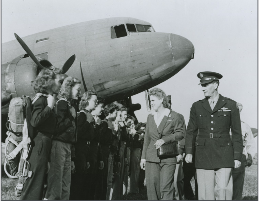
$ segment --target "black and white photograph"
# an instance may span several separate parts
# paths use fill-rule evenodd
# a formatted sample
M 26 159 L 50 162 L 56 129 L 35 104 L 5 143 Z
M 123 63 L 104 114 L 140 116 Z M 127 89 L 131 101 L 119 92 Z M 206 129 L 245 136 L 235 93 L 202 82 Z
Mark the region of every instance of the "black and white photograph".
M 253 0 L 94 0 L 1 0 L 1 7 L 1 188 L 1 200 L 258 200 L 258 8 L 258 2 Z

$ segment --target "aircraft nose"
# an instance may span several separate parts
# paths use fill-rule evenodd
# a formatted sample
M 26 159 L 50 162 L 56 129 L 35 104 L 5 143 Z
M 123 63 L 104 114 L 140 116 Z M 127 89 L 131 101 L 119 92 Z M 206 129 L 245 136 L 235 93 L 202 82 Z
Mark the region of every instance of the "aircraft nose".
M 191 41 L 181 36 L 174 34 L 170 34 L 169 37 L 170 38 L 169 40 L 172 51 L 173 56 L 175 60 L 176 61 L 180 59 L 185 59 L 189 61 L 190 59 L 194 58 L 194 46 Z

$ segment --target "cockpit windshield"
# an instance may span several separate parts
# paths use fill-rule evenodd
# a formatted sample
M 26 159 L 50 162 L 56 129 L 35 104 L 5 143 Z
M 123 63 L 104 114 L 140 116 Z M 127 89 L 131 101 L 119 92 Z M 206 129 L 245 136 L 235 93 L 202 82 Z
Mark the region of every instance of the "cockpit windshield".
M 124 24 L 122 24 L 120 25 L 112 26 L 111 29 L 111 37 L 112 39 L 117 38 L 124 37 L 128 35 L 127 32 L 128 31 L 129 35 L 130 33 L 145 32 L 155 32 L 152 26 L 150 25 L 133 24 L 126 24 L 126 28 Z M 127 28 L 127 31 L 126 30 Z
M 140 32 L 154 32 L 154 30 L 151 25 L 146 25 L 136 24 L 137 31 Z
M 136 28 L 134 24 L 126 24 L 127 28 L 129 32 L 136 32 Z

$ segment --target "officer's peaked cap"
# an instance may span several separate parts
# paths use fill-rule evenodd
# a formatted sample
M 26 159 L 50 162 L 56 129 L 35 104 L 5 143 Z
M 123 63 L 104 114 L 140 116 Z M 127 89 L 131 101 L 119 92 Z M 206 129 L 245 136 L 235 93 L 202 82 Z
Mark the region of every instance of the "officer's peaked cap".
M 200 78 L 200 83 L 198 84 L 205 84 L 213 82 L 213 81 L 221 79 L 223 76 L 220 74 L 215 72 L 205 71 L 203 72 L 199 72 L 197 75 L 198 78 Z

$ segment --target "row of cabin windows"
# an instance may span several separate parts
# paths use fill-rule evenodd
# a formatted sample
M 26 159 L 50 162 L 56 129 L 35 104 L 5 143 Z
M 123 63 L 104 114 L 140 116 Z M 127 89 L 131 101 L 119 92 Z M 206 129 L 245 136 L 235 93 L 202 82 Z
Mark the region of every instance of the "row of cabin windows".
M 112 26 L 111 29 L 111 37 L 112 39 L 117 38 L 123 37 L 127 36 L 127 33 L 126 28 L 127 26 L 127 29 L 129 33 L 134 32 L 154 32 L 154 30 L 151 25 L 131 24 L 126 24 L 126 27 L 125 26 L 124 24 L 120 24 L 122 25 Z

